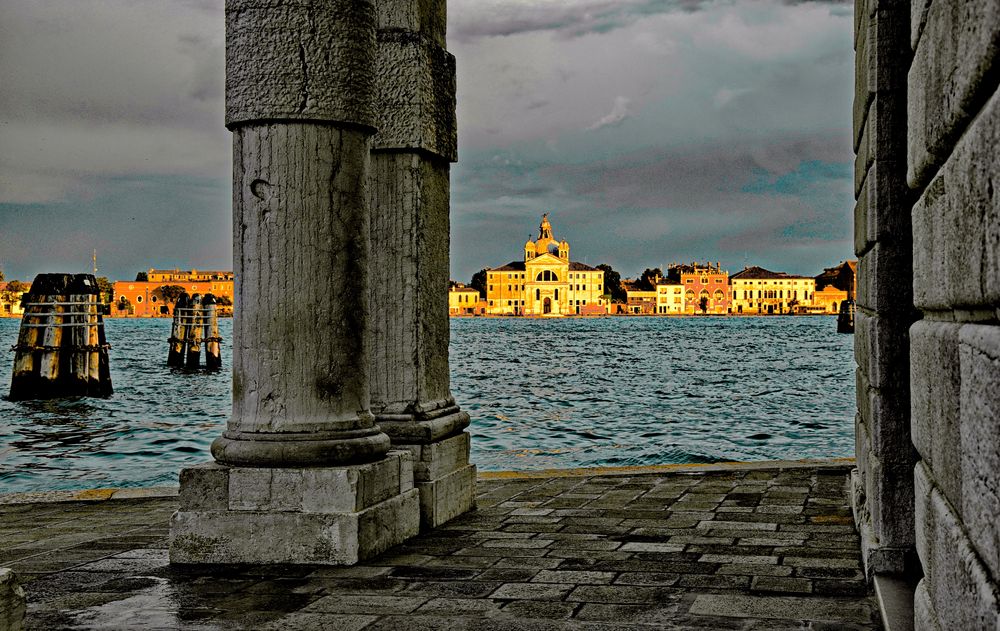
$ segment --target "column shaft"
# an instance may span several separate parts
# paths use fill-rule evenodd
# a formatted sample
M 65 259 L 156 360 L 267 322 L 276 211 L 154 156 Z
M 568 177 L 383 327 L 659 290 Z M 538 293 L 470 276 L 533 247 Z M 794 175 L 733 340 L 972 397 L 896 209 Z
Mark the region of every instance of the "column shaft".
M 460 410 L 450 392 L 448 354 L 450 330 L 448 316 L 450 165 L 456 158 L 455 91 L 455 60 L 445 49 L 445 0 L 378 0 L 378 50 L 376 80 L 376 118 L 379 131 L 374 138 L 370 181 L 372 261 L 372 404 L 378 426 L 392 438 L 392 444 L 413 454 L 415 482 L 421 493 L 421 519 L 424 527 L 434 527 L 474 507 L 476 468 L 469 464 L 468 414 Z

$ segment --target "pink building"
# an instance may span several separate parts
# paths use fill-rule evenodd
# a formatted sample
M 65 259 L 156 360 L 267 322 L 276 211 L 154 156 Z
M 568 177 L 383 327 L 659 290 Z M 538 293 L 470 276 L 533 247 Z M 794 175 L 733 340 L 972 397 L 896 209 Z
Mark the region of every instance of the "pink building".
M 731 309 L 731 297 L 729 292 L 728 271 L 722 269 L 721 264 L 717 263 L 713 266 L 710 262 L 703 265 L 694 262 L 690 264 L 676 264 L 668 267 L 667 277 L 678 282 L 684 287 L 686 313 L 692 314 L 705 312 L 711 314 L 728 314 Z

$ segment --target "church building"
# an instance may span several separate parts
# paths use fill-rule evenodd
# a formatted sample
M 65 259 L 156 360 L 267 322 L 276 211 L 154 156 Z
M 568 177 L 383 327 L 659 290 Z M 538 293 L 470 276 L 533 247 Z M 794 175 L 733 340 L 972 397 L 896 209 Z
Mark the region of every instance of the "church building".
M 542 216 L 538 239 L 524 243 L 524 259 L 487 270 L 487 313 L 493 315 L 518 315 L 555 317 L 569 315 L 604 314 L 606 310 L 604 295 L 604 271 L 570 260 L 570 246 L 566 240 L 556 241 L 547 213 Z

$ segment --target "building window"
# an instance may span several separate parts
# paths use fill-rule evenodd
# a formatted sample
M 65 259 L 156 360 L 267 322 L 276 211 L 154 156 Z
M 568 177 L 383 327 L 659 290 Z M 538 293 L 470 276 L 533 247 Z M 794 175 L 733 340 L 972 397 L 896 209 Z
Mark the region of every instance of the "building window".
M 536 300 L 540 300 L 540 289 L 536 289 Z
M 493 290 L 493 285 L 489 285 L 489 291 L 492 292 Z
M 554 292 L 554 296 L 555 300 L 558 300 L 559 298 L 559 291 L 557 287 Z
M 558 278 L 556 274 L 549 270 L 545 270 L 537 274 L 536 281 L 558 281 Z
M 136 298 L 136 302 L 138 303 L 142 303 L 143 301 L 143 296 L 139 295 L 137 295 Z

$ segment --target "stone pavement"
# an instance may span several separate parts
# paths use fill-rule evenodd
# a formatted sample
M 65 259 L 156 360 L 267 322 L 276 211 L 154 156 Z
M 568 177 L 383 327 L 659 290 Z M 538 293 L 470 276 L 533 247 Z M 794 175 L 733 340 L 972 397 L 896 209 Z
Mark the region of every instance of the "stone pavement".
M 28 594 L 27 629 L 239 629 L 426 630 L 795 629 L 879 629 L 878 614 L 860 569 L 859 541 L 850 516 L 845 485 L 850 463 L 817 466 L 749 467 L 694 473 L 600 473 L 577 476 L 543 477 L 482 476 L 478 510 L 355 567 L 171 567 L 167 561 L 168 518 L 178 505 L 175 498 L 0 505 L 0 566 L 11 567 L 21 576 Z

